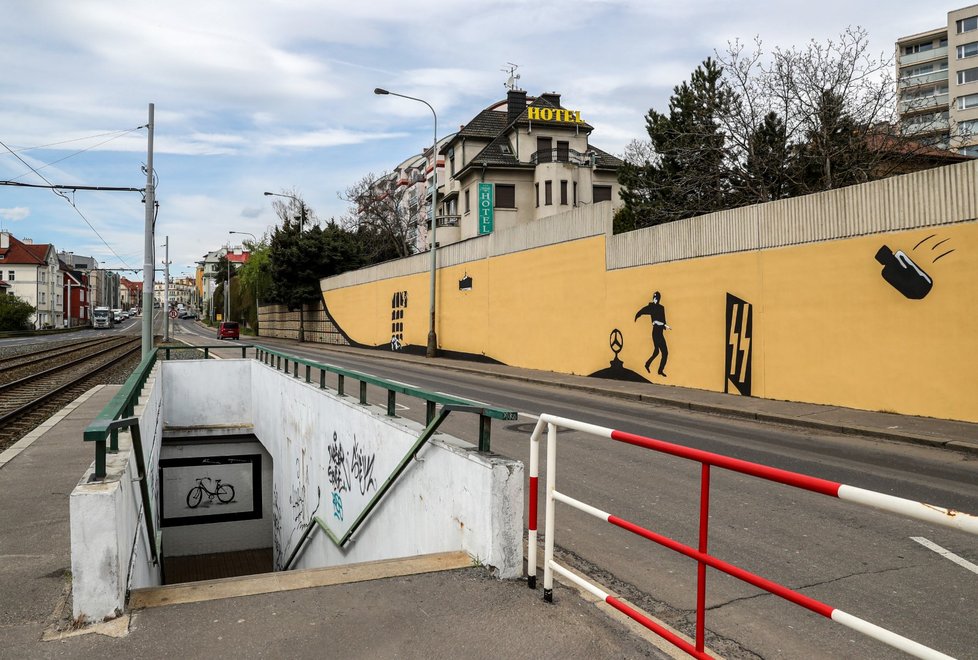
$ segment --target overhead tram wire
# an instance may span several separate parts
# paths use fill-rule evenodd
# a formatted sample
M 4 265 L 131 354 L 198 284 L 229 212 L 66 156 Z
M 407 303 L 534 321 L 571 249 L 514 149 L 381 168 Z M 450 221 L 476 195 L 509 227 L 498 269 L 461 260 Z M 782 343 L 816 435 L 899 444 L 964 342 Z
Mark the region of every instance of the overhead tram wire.
M 121 258 L 96 229 L 75 204 L 65 193 L 60 190 L 61 186 L 53 183 L 45 177 L 16 153 L 1 140 L 0 145 L 9 152 L 23 164 L 35 173 L 39 178 L 47 183 L 49 188 L 58 196 L 63 198 L 68 203 L 90 228 L 108 249 L 114 255 L 124 264 L 129 267 L 125 260 Z M 84 189 L 80 186 L 74 189 Z
M 26 147 L 10 150 L 12 153 L 21 152 L 44 149 L 55 146 L 91 139 L 103 137 L 109 135 L 115 136 L 109 140 L 121 137 L 129 133 L 146 128 L 147 124 L 130 129 L 128 129 L 112 132 L 104 133 L 61 141 L 42 145 Z
M 35 172 L 51 166 L 73 157 L 94 149 L 131 133 L 145 127 L 137 127 L 126 131 L 103 135 L 112 135 L 112 137 L 72 153 L 54 161 L 44 164 L 38 167 Z M 15 150 L 19 152 L 37 150 L 64 143 L 92 138 L 78 138 L 78 139 L 34 147 L 29 147 Z M 29 175 L 31 172 L 25 172 L 24 174 L 14 177 L 13 181 Z M 102 137 L 100 136 L 90 136 L 93 137 Z

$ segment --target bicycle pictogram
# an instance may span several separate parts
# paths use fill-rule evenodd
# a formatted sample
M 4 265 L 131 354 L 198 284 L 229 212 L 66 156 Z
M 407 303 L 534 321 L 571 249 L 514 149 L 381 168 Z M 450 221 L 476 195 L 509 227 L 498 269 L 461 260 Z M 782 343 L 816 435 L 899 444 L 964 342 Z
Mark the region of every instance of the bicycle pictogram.
M 201 502 L 205 493 L 208 497 L 208 503 L 212 502 L 216 496 L 220 504 L 225 504 L 231 502 L 234 498 L 234 489 L 232 485 L 227 483 L 222 483 L 221 479 L 213 480 L 210 477 L 196 478 L 197 485 L 191 488 L 187 495 L 186 502 L 189 508 L 196 508 Z M 203 481 L 213 481 L 214 487 L 213 492 L 204 485 Z

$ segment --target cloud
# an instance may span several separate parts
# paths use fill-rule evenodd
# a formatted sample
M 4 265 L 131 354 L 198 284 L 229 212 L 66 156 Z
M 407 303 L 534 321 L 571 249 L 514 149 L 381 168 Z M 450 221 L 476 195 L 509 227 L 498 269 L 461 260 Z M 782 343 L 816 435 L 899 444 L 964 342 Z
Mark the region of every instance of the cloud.
M 0 208 L 0 218 L 13 222 L 17 222 L 26 219 L 31 213 L 30 209 L 26 207 L 15 207 L 13 208 Z

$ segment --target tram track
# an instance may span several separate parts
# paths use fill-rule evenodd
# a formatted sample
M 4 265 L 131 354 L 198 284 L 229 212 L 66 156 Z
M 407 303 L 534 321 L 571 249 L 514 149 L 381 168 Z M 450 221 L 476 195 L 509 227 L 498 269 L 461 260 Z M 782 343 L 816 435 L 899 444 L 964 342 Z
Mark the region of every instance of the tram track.
M 141 341 L 139 337 L 128 336 L 123 339 L 99 340 L 87 346 L 88 352 L 78 357 L 78 350 L 70 350 L 54 355 L 49 354 L 34 363 L 34 371 L 0 386 L 0 451 L 18 440 L 46 419 L 57 408 L 72 400 L 94 384 L 102 380 L 106 370 L 138 356 L 141 348 Z M 30 362 L 17 365 L 30 371 Z
M 59 366 L 65 359 L 74 354 L 83 355 L 94 347 L 114 345 L 128 341 L 125 337 L 114 336 L 112 337 L 103 337 L 72 342 L 5 358 L 0 366 L 0 386 L 34 374 L 42 370 L 47 366 Z

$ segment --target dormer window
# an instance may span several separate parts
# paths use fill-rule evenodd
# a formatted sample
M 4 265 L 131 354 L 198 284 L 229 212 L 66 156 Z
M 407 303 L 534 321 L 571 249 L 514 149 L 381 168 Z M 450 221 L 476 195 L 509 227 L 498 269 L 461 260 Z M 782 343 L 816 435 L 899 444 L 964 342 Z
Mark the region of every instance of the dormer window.
M 504 144 L 500 144 L 499 149 L 500 147 L 500 152 L 505 155 L 512 155 L 512 151 L 509 144 L 507 143 L 502 143 Z

